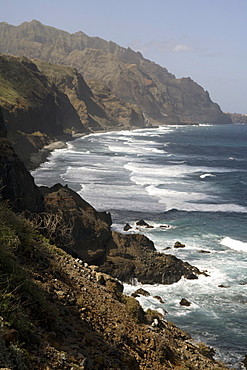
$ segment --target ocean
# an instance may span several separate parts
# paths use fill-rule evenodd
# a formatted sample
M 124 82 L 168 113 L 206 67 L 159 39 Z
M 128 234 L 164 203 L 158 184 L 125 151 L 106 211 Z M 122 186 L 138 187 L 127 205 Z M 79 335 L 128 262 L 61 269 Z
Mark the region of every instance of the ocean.
M 198 280 L 189 280 L 183 279 L 172 285 L 142 285 L 152 296 L 138 298 L 144 309 L 150 308 L 167 311 L 166 318 L 185 330 L 197 341 L 202 341 L 215 349 L 215 357 L 236 368 L 243 369 L 241 362 L 247 353 L 247 192 L 247 125 L 183 125 L 181 126 L 162 126 L 158 128 L 95 134 L 85 136 L 69 143 L 66 149 L 55 150 L 50 156 L 48 161 L 32 172 L 37 185 L 51 186 L 56 183 L 67 184 L 98 210 L 111 211 L 113 222 L 112 229 L 123 232 L 124 224 L 129 223 L 133 228 L 128 232 L 141 232 L 154 241 L 157 251 L 172 254 L 208 273 L 209 277 L 200 276 Z M 125 293 L 130 294 L 141 286 L 137 281 L 135 286 L 125 284 Z M 136 222 L 142 218 L 154 228 L 136 227 Z M 185 298 L 192 303 L 189 307 L 179 305 L 181 298 Z M 185 244 L 185 248 L 173 248 L 176 241 Z M 163 304 L 151 297 L 158 294 L 164 300 Z

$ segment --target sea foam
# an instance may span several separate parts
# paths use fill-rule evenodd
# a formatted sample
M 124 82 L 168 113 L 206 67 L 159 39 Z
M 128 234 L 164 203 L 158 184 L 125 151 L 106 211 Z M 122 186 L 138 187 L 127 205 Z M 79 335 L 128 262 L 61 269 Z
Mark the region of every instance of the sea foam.
M 231 237 L 224 237 L 226 238 L 222 239 L 220 243 L 225 246 L 231 249 L 235 249 L 234 250 L 247 252 L 247 243 L 245 242 L 244 242 L 230 238 Z

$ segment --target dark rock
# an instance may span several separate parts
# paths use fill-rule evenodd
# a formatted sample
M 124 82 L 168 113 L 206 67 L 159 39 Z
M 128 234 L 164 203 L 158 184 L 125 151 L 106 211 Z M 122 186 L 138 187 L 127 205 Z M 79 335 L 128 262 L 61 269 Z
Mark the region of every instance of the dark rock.
M 125 235 L 112 231 L 112 238 L 107 245 L 108 253 L 106 262 L 100 266 L 100 270 L 125 282 L 132 283 L 133 279 L 135 279 L 144 284 L 151 284 L 155 283 L 166 284 L 171 284 L 178 281 L 183 276 L 189 279 L 196 279 L 200 271 L 196 268 L 174 256 L 156 252 L 153 242 L 143 235 L 139 234 L 133 234 Z
M 88 203 L 84 200 L 75 192 L 67 187 L 60 184 L 57 184 L 50 188 L 46 187 L 41 187 L 40 189 L 44 196 L 46 210 L 55 214 L 59 214 L 64 220 L 65 224 L 71 225 L 71 231 L 72 243 L 70 253 L 71 255 L 74 251 L 74 255 L 87 263 L 94 264 L 96 265 L 103 262 L 106 258 L 107 250 L 106 246 L 111 237 L 111 232 L 110 228 L 111 220 L 111 216 L 105 213 L 98 212 Z M 68 251 L 67 244 L 62 242 L 64 241 L 59 239 L 60 247 Z
M 159 300 L 159 302 L 163 304 L 164 303 L 163 299 L 159 296 L 155 296 L 152 298 L 154 298 L 158 300 Z
M 10 204 L 15 211 L 21 212 L 27 210 L 34 213 L 43 211 L 44 209 L 43 197 L 35 183 L 33 178 L 26 168 L 22 161 L 20 161 L 14 150 L 10 141 L 5 138 L 0 138 L 0 194 L 3 200 L 10 200 Z M 2 127 L 3 122 L 1 124 Z
M 136 222 L 136 225 L 139 226 L 150 227 L 150 226 L 147 222 L 143 220 L 140 220 Z
M 191 304 L 187 299 L 183 298 L 182 298 L 180 302 L 180 305 L 185 306 L 190 306 Z
M 128 222 L 124 227 L 124 231 L 128 231 L 129 230 L 133 228 L 129 225 L 129 224 Z
M 182 242 L 177 241 L 176 243 L 175 241 L 174 248 L 185 248 L 185 244 L 180 243 Z
M 137 290 L 133 293 L 132 292 L 132 296 L 137 296 L 142 295 L 148 297 L 146 296 L 150 296 L 150 293 L 147 291 L 141 288 L 140 288 Z
M 208 253 L 212 253 L 210 251 L 206 250 L 199 250 L 199 253 L 204 253 L 204 254 Z
M 221 284 L 219 285 L 218 286 L 218 287 L 223 288 L 227 288 L 229 287 L 222 284 Z

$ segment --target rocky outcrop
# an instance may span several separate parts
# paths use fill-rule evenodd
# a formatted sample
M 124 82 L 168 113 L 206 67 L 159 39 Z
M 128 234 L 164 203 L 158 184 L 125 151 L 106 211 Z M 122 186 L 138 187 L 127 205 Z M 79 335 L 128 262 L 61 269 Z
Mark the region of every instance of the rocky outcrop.
M 77 193 L 65 186 L 58 184 L 50 188 L 42 187 L 40 189 L 44 197 L 46 211 L 56 214 L 63 218 L 65 222 L 63 227 L 67 227 L 71 232 L 70 249 L 68 249 L 68 244 L 65 240 L 61 240 L 59 246 L 74 255 L 91 264 L 100 264 L 106 259 L 106 246 L 111 237 L 110 224 L 111 226 L 111 218 L 110 214 L 103 212 L 98 212 L 88 203 L 80 197 Z
M 171 255 L 156 252 L 153 242 L 143 235 L 139 234 L 133 234 L 127 235 L 111 231 L 111 217 L 109 213 L 103 212 L 98 212 L 75 192 L 67 187 L 57 184 L 50 188 L 42 187 L 40 189 L 44 197 L 46 211 L 57 215 L 65 221 L 61 224 L 57 223 L 57 230 L 60 227 L 67 228 L 70 233 L 71 239 L 66 238 L 69 235 L 62 234 L 63 238 L 55 238 L 56 244 L 71 254 L 90 264 L 99 265 L 99 271 L 106 273 L 125 282 L 131 282 L 135 279 L 143 283 L 154 283 L 171 284 L 180 280 L 182 276 L 189 279 L 196 279 L 200 272 L 197 268 L 190 265 Z
M 74 67 L 87 79 L 92 79 L 107 85 L 115 95 L 129 103 L 139 106 L 144 113 L 150 117 L 150 121 L 154 121 L 162 124 L 167 123 L 231 123 L 231 118 L 222 112 L 219 106 L 211 101 L 209 93 L 189 78 L 177 79 L 164 68 L 144 58 L 140 52 L 135 52 L 129 48 L 123 48 L 112 42 L 108 42 L 97 37 L 89 37 L 82 32 L 72 34 L 46 26 L 34 20 L 30 22 L 26 22 L 16 27 L 4 23 L 0 23 L 0 52 L 18 55 L 25 55 L 30 58 L 39 58 L 53 63 L 67 65 Z
M 180 280 L 182 276 L 188 279 L 196 279 L 200 272 L 196 267 L 194 267 L 171 255 L 167 255 L 163 253 L 158 253 L 155 249 L 153 242 L 143 235 L 139 234 L 133 234 L 125 235 L 112 231 L 112 238 L 108 244 L 107 260 L 104 264 L 100 266 L 100 270 L 127 283 L 132 283 L 135 279 L 144 284 L 152 284 L 156 283 L 165 284 L 171 284 Z

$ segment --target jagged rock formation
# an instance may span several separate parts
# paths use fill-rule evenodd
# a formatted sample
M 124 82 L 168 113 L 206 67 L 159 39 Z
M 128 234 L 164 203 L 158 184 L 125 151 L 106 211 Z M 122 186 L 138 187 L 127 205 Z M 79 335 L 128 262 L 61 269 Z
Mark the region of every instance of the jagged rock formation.
M 112 234 L 112 239 L 109 241 L 108 246 L 107 260 L 100 268 L 100 270 L 127 283 L 132 283 L 135 279 L 144 284 L 153 284 L 157 283 L 162 284 L 171 284 L 180 280 L 182 276 L 188 279 L 196 279 L 200 272 L 196 267 L 194 267 L 171 255 L 167 255 L 163 253 L 158 253 L 155 249 L 153 242 L 143 235 L 137 234 L 124 235 L 113 231 Z
M 85 79 L 94 79 L 108 86 L 114 94 L 127 102 L 139 106 L 145 114 L 157 123 L 231 123 L 231 118 L 222 112 L 219 106 L 211 101 L 208 92 L 189 78 L 177 79 L 164 68 L 144 58 L 139 52 L 135 52 L 129 48 L 125 49 L 112 42 L 108 42 L 97 37 L 89 37 L 82 32 L 72 34 L 44 25 L 34 19 L 32 22 L 26 22 L 16 27 L 4 23 L 0 23 L 0 52 L 17 55 L 24 55 L 30 58 L 37 58 L 60 64 L 72 66 L 82 73 Z

